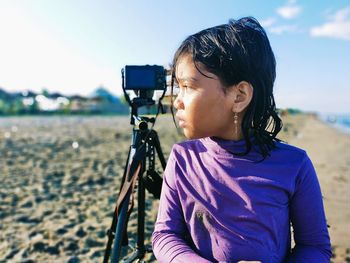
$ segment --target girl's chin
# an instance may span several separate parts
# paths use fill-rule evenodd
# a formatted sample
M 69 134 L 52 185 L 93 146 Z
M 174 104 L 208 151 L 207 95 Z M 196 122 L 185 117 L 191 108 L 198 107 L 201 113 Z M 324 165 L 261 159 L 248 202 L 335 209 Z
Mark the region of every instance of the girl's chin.
M 183 128 L 183 132 L 185 137 L 190 140 L 194 139 L 198 139 L 206 137 L 207 136 L 199 135 L 201 134 L 197 134 L 193 132 L 192 132 L 185 128 Z
M 179 125 L 181 128 L 185 128 L 185 122 L 183 120 L 179 120 Z
M 183 132 L 185 137 L 188 139 L 194 139 L 193 134 L 189 131 L 187 130 L 189 129 L 183 128 Z

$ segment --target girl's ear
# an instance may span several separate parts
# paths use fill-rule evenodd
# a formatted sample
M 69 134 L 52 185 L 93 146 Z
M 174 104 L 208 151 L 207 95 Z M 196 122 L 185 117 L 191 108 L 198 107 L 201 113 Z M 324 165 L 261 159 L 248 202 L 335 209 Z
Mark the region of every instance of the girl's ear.
M 232 107 L 232 112 L 239 113 L 243 111 L 247 108 L 251 101 L 253 96 L 253 86 L 249 83 L 246 81 L 241 81 L 241 82 L 234 86 L 232 90 L 231 89 Z

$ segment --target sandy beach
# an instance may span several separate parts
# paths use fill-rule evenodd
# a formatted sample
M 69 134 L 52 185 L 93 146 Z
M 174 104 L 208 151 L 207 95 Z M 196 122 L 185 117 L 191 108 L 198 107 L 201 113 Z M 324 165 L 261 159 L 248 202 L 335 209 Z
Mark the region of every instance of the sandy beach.
M 75 117 L 12 117 L 0 118 L 0 217 L 0 262 L 102 262 L 106 241 L 106 232 L 110 225 L 130 142 L 131 128 L 128 117 Z M 350 191 L 350 135 L 344 134 L 325 124 L 312 115 L 284 116 L 284 130 L 281 134 L 280 138 L 307 151 L 315 166 L 322 189 L 334 254 L 333 263 L 350 262 Z M 159 135 L 166 158 L 173 144 L 184 139 L 176 130 L 169 116 L 159 118 L 155 127 Z M 158 207 L 158 201 L 146 193 L 146 215 L 147 221 L 145 242 L 149 244 Z M 130 243 L 136 243 L 136 213 L 132 213 L 128 226 Z M 156 262 L 155 257 L 148 253 L 145 262 Z M 130 249 L 123 252 L 130 253 Z
M 326 212 L 333 249 L 335 256 L 332 262 L 350 262 L 350 223 L 349 225 L 350 216 L 350 135 L 342 133 L 337 130 L 310 116 L 304 120 L 304 125 L 298 129 L 297 136 L 290 138 L 289 143 L 306 150 L 312 160 L 318 175 L 324 199 L 324 204 Z

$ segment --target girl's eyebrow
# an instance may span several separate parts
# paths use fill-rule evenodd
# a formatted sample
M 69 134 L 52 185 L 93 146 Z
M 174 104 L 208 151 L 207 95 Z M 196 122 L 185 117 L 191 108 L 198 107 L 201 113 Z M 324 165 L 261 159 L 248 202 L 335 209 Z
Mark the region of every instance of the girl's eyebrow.
M 185 78 L 177 78 L 175 79 L 179 82 L 198 82 L 198 79 L 191 77 L 187 77 Z

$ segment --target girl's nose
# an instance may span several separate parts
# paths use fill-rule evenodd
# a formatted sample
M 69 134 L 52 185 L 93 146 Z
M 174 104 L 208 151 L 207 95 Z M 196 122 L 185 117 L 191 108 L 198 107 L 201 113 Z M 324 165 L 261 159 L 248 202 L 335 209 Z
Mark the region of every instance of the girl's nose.
M 181 94 L 179 93 L 176 98 L 174 102 L 174 106 L 177 110 L 179 109 L 183 109 L 184 107 L 184 106 Z

